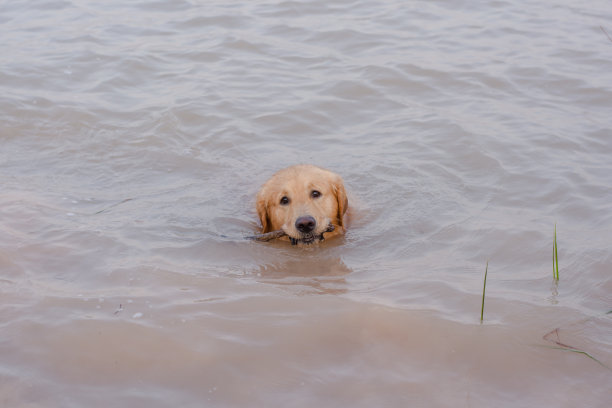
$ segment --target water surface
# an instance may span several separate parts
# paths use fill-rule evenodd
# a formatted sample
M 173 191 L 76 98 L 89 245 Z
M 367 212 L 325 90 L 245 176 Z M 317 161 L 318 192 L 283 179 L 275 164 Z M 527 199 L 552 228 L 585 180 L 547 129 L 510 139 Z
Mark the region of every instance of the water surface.
M 612 159 L 612 8 L 608 1 L 479 2 L 445 1 L 141 1 L 137 2 L 65 0 L 3 3 L 0 13 L 0 405 L 10 407 L 151 407 L 314 406 L 607 407 L 612 397 Z M 258 228 L 253 199 L 260 185 L 276 170 L 296 163 L 313 163 L 341 173 L 350 192 L 351 224 L 346 236 L 309 249 L 242 240 Z M 560 282 L 552 281 L 552 242 L 555 223 L 559 245 Z M 485 262 L 490 262 L 483 324 L 479 319 Z

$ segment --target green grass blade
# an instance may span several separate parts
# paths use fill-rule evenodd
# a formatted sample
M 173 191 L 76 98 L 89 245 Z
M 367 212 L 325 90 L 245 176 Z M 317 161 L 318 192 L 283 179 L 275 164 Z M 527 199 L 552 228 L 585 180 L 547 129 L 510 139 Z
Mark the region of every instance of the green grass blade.
M 484 306 L 485 298 L 486 284 L 488 269 L 488 262 L 487 260 L 484 278 L 483 291 L 482 297 L 481 314 L 480 318 L 481 324 L 483 321 Z
M 558 256 L 557 241 L 556 226 L 556 222 L 555 224 L 554 230 L 553 249 L 553 276 L 556 281 L 560 280 L 559 279 L 559 271 Z

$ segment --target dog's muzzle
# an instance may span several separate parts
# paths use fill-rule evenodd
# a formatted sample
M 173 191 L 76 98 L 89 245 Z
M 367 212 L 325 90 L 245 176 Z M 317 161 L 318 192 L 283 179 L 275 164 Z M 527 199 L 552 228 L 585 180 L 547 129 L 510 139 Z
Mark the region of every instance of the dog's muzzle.
M 330 223 L 326 229 L 320 234 L 316 235 L 311 232 L 317 224 L 315 223 L 308 233 L 302 233 L 302 237 L 298 238 L 289 237 L 292 245 L 297 245 L 298 243 L 309 244 L 319 241 L 319 242 L 324 240 L 324 233 L 334 231 L 335 229 L 334 225 Z M 314 222 L 314 218 L 310 217 L 300 217 L 296 222 L 296 227 L 301 218 L 311 218 Z M 297 229 L 302 232 L 299 228 Z

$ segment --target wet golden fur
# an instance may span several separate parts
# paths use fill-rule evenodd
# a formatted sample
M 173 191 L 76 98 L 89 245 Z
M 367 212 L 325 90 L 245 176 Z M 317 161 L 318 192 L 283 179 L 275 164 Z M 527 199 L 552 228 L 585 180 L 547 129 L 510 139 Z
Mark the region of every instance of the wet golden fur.
M 333 172 L 311 165 L 297 165 L 279 171 L 270 178 L 262 187 L 256 197 L 256 209 L 262 225 L 263 233 L 280 230 L 284 231 L 288 235 L 283 239 L 291 239 L 293 243 L 310 243 L 340 235 L 345 233 L 344 216 L 348 207 L 348 200 L 342 178 Z M 316 222 L 313 231 L 305 234 L 296 228 L 296 222 L 301 217 L 312 217 Z M 333 224 L 333 231 L 326 232 L 329 228 Z

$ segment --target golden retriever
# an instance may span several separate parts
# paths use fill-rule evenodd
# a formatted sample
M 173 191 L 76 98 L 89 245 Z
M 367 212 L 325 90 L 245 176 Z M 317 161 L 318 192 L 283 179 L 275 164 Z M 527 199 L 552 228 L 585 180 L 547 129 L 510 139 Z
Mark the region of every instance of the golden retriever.
M 296 165 L 277 172 L 263 185 L 256 198 L 256 209 L 262 225 L 263 233 L 282 231 L 280 239 L 289 240 L 293 245 L 300 244 L 311 244 L 345 233 L 345 228 L 343 219 L 348 207 L 348 200 L 342 178 L 333 172 L 311 165 Z

